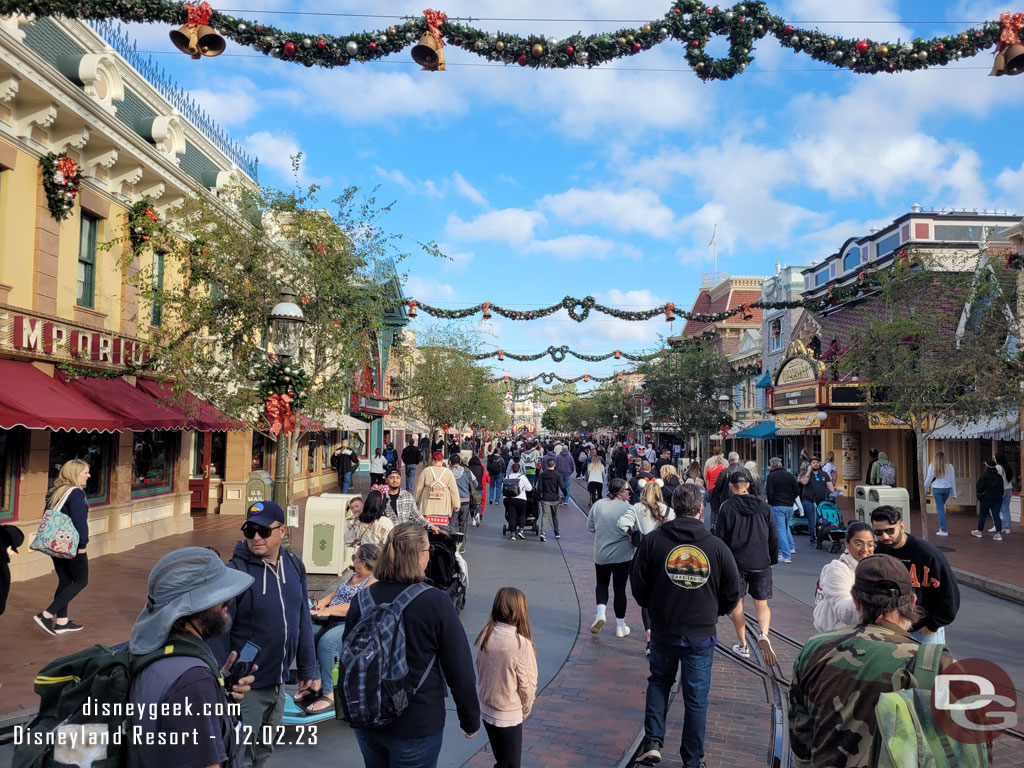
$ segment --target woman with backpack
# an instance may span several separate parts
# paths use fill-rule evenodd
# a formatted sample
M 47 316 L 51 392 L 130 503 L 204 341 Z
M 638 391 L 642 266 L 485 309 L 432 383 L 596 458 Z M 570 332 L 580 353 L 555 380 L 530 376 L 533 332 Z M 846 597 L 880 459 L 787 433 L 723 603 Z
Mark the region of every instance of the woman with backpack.
M 479 650 L 476 661 L 481 714 L 495 760 L 495 768 L 519 768 L 521 764 L 523 721 L 530 713 L 536 694 L 538 673 L 535 647 L 533 643 L 526 598 L 523 592 L 513 587 L 502 587 L 496 594 L 489 619 L 475 640 Z
M 435 768 L 440 752 L 445 721 L 445 693 L 451 691 L 461 729 L 471 739 L 480 728 L 480 710 L 473 671 L 474 663 L 466 634 L 449 595 L 424 583 L 431 550 L 426 530 L 416 523 L 403 523 L 396 526 L 382 548 L 373 572 L 377 582 L 361 591 L 349 606 L 339 668 L 339 683 L 346 716 L 368 768 Z M 404 661 L 387 655 L 404 650 L 406 673 L 400 693 L 408 696 L 407 705 L 395 714 L 392 709 L 402 698 L 396 695 L 394 681 L 386 687 L 384 677 Z M 404 644 L 387 642 L 399 632 L 404 632 Z
M 79 459 L 71 459 L 62 465 L 53 488 L 47 498 L 46 508 L 51 511 L 57 509 L 70 517 L 79 536 L 77 554 L 72 558 L 51 557 L 58 577 L 58 585 L 52 602 L 47 608 L 34 616 L 34 621 L 51 636 L 81 631 L 84 627 L 68 619 L 68 605 L 88 584 L 88 561 L 86 552 L 89 536 L 87 519 L 89 507 L 84 489 L 90 477 L 89 464 Z
M 527 493 L 532 491 L 533 487 L 529 479 L 521 471 L 521 466 L 518 461 L 514 461 L 503 482 L 502 491 L 504 502 L 506 520 L 511 542 L 517 538 L 525 539 L 524 531 L 527 507 Z
M 614 610 L 616 618 L 616 636 L 624 639 L 631 631 L 624 621 L 627 604 L 626 587 L 634 549 L 628 536 L 618 526 L 619 521 L 629 510 L 630 487 L 623 478 L 615 478 L 609 481 L 607 497 L 593 504 L 588 513 L 587 530 L 595 535 L 594 544 L 594 558 L 596 574 L 596 615 L 590 629 L 593 634 L 598 634 L 606 622 L 606 610 L 609 594 L 609 582 L 612 582 L 614 593 Z
M 590 494 L 590 502 L 591 506 L 600 499 L 604 485 L 606 473 L 604 465 L 597 450 L 592 450 L 587 468 L 588 489 Z
M 658 481 L 652 481 L 645 485 L 639 502 L 634 505 L 618 519 L 618 528 L 629 535 L 634 547 L 638 546 L 643 537 L 651 533 L 662 524 L 675 519 L 675 513 L 663 500 L 663 490 Z M 650 615 L 647 608 L 642 608 L 641 612 L 647 643 L 645 654 L 650 656 L 650 638 L 651 626 Z M 667 465 L 662 468 L 663 475 L 666 469 L 674 470 L 672 466 Z

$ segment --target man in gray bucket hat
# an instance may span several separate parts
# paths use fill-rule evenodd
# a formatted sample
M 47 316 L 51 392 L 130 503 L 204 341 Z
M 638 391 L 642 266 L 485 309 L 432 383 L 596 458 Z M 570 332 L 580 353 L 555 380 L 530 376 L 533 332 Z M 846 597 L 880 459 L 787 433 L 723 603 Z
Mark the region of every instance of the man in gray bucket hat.
M 236 659 L 233 652 L 222 670 L 205 641 L 226 631 L 232 623 L 227 604 L 252 584 L 252 576 L 226 567 L 213 550 L 199 547 L 186 547 L 164 555 L 153 568 L 148 579 L 148 598 L 132 629 L 129 645 L 134 665 L 143 670 L 133 678 L 130 696 L 134 708 L 129 722 L 131 765 L 146 768 L 174 765 L 180 768 L 238 765 L 244 749 L 236 744 L 236 721 L 230 699 L 240 701 L 253 681 L 252 675 L 243 678 L 232 688 L 231 699 L 225 694 L 223 676 Z

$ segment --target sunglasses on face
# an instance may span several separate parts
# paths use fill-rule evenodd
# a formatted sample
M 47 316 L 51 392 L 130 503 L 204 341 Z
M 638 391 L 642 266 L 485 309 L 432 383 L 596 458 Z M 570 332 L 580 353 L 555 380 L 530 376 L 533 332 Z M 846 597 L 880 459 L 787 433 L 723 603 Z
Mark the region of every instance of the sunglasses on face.
M 244 524 L 241 529 L 244 536 L 248 539 L 252 539 L 258 534 L 263 539 L 269 539 L 273 532 L 283 527 L 279 525 L 272 527 L 264 526 L 250 521 Z
M 891 537 L 895 535 L 897 529 L 895 525 L 892 527 L 882 528 L 878 528 L 874 529 L 874 533 L 876 537 L 884 535 Z

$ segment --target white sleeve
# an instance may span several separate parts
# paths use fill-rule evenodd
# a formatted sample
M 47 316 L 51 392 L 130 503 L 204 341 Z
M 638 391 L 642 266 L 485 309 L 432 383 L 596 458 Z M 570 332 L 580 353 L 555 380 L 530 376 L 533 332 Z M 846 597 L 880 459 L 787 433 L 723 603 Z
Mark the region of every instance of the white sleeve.
M 851 592 L 854 582 L 854 572 L 838 559 L 823 570 L 821 585 L 824 599 L 831 603 L 837 619 L 845 624 L 856 624 L 859 619 L 859 612 L 854 604 Z
M 927 470 L 924 484 L 924 488 L 926 493 L 930 490 L 931 485 L 935 479 L 934 472 L 934 468 L 932 464 L 929 464 Z

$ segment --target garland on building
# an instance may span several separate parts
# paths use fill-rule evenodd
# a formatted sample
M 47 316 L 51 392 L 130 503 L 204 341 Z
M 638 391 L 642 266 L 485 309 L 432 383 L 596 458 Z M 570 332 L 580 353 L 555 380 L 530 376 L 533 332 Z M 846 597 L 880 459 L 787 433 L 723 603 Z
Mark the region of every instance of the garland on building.
M 148 200 L 139 200 L 126 213 L 128 234 L 133 252 L 138 255 L 161 228 L 158 214 Z
M 514 354 L 500 349 L 495 351 L 470 355 L 473 360 L 482 360 L 494 358 L 500 361 L 507 359 L 519 361 L 536 361 L 548 355 L 556 363 L 563 362 L 569 354 L 578 359 L 590 362 L 598 362 L 610 359 L 624 359 L 636 362 L 640 362 L 653 359 L 659 355 L 661 351 L 648 354 L 635 354 L 623 352 L 619 350 L 599 355 L 590 355 L 578 352 L 565 345 L 557 347 L 549 346 L 545 351 L 533 354 Z
M 42 171 L 43 188 L 51 215 L 58 221 L 62 221 L 68 217 L 73 209 L 81 181 L 81 170 L 77 162 L 63 153 L 59 154 L 49 153 L 39 158 L 39 165 Z
M 295 426 L 295 412 L 301 411 L 307 399 L 309 383 L 307 375 L 300 366 L 292 364 L 285 364 L 270 358 L 263 372 L 259 384 L 259 396 L 264 405 L 265 414 L 270 426 L 270 435 L 275 436 L 280 433 L 287 435 L 291 433 Z
M 708 6 L 699 0 L 677 0 L 663 17 L 634 28 L 621 28 L 617 32 L 559 37 L 535 33 L 524 36 L 505 33 L 495 34 L 446 17 L 442 12 L 427 10 L 422 16 L 388 28 L 340 35 L 284 30 L 212 10 L 207 22 L 226 38 L 276 58 L 308 66 L 332 67 L 376 60 L 400 52 L 428 35 L 439 52 L 446 43 L 495 62 L 550 69 L 599 66 L 614 60 L 642 53 L 671 38 L 684 46 L 686 60 L 701 80 L 727 80 L 743 72 L 753 60 L 754 43 L 769 35 L 783 46 L 830 65 L 863 74 L 920 70 L 971 57 L 1000 43 L 1005 27 L 1013 25 L 1012 17 L 948 35 L 904 43 L 837 37 L 812 29 L 795 27 L 769 11 L 766 3 L 755 0 L 723 8 Z M 201 6 L 169 0 L 0 0 L 0 15 L 27 14 L 95 19 L 114 18 L 129 22 L 160 22 L 175 26 L 188 24 Z M 729 39 L 729 54 L 719 59 L 709 55 L 705 46 L 715 35 Z

